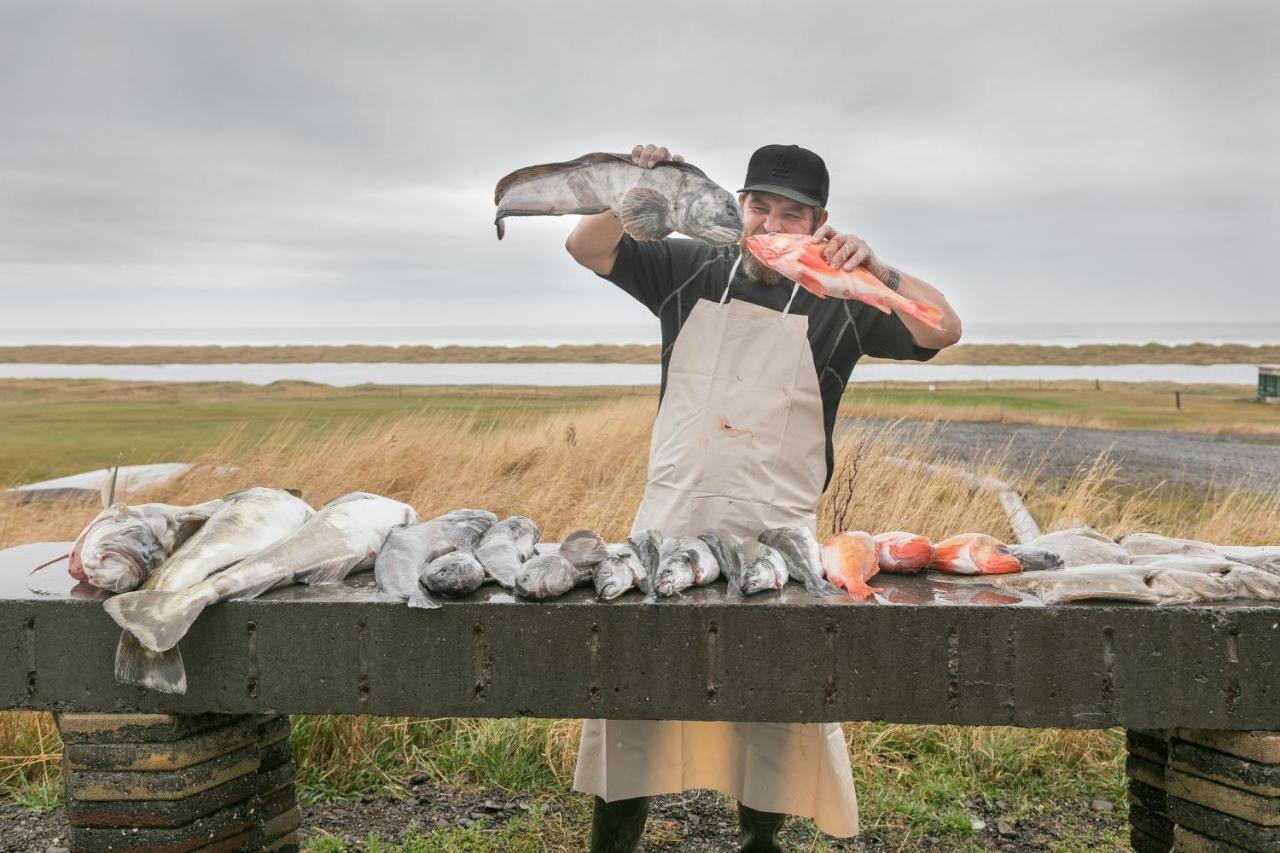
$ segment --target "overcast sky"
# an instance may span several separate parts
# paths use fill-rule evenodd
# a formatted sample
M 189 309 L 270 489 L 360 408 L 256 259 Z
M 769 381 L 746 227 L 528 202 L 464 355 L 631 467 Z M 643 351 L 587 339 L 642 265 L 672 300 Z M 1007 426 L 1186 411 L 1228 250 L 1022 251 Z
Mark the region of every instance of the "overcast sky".
M 749 153 L 766 142 L 797 143 L 822 153 L 832 172 L 831 222 L 866 239 L 881 258 L 939 286 L 967 322 L 1280 320 L 1280 5 L 1273 2 L 851 3 L 498 3 L 60 2 L 7 0 L 0 10 L 0 329 L 179 326 L 372 326 L 646 322 L 646 310 L 572 262 L 562 248 L 574 218 L 512 219 L 500 244 L 492 226 L 494 183 L 513 168 L 650 142 L 667 144 L 732 191 L 740 185 Z

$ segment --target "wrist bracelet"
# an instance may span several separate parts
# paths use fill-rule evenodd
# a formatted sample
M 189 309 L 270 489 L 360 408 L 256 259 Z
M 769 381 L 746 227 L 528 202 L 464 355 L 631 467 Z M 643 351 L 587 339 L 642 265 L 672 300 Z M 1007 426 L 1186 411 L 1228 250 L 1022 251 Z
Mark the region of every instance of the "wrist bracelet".
M 900 274 L 895 268 L 889 267 L 888 283 L 886 281 L 886 285 L 891 291 L 898 292 L 900 285 Z

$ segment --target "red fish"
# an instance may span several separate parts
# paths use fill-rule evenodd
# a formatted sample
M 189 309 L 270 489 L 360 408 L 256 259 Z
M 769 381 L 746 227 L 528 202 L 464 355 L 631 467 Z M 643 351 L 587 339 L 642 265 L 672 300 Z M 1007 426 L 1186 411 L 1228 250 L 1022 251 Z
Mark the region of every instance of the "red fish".
M 868 533 L 848 531 L 834 535 L 824 542 L 820 554 L 821 565 L 828 581 L 846 590 L 852 599 L 866 599 L 882 590 L 868 586 L 867 581 L 879 571 L 874 540 Z
M 884 572 L 902 574 L 914 574 L 933 562 L 935 555 L 934 545 L 927 537 L 907 532 L 897 531 L 878 534 L 873 537 L 876 545 L 879 569 Z
M 861 301 L 886 313 L 901 310 L 933 328 L 942 330 L 940 309 L 905 297 L 891 290 L 861 266 L 850 272 L 830 266 L 825 260 L 822 253 L 827 241 L 813 242 L 809 235 L 799 234 L 767 233 L 753 235 L 746 240 L 747 249 L 765 265 L 794 281 L 819 298 L 834 297 Z
M 945 573 L 971 575 L 976 574 L 1004 574 L 1021 572 L 1022 566 L 1008 546 L 993 537 L 978 533 L 968 533 L 951 537 L 935 545 L 935 556 L 931 568 Z

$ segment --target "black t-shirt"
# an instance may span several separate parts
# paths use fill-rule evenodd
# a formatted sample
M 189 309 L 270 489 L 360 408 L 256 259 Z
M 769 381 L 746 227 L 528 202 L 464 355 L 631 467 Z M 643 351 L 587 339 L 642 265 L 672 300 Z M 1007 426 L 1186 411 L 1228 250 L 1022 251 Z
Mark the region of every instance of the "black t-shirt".
M 699 298 L 719 302 L 738 251 L 736 246 L 717 248 L 696 240 L 674 238 L 641 243 L 624 234 L 612 272 L 605 277 L 646 306 L 660 320 L 662 337 L 662 377 L 661 394 L 665 394 L 670 353 L 679 332 Z M 886 314 L 862 302 L 833 298 L 821 299 L 800 288 L 788 313 L 809 316 L 808 334 L 824 408 L 827 472 L 825 487 L 830 481 L 834 465 L 832 433 L 840 400 L 855 365 L 862 355 L 927 362 L 938 350 L 917 346 L 897 314 Z M 791 281 L 768 286 L 749 279 L 739 267 L 728 296 L 779 311 L 783 310 L 793 290 Z

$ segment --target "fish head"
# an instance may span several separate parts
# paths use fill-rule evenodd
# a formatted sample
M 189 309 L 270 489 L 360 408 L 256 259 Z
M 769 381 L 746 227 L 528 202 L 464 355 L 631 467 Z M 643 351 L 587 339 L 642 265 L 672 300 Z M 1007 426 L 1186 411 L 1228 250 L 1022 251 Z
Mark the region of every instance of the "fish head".
M 762 263 L 773 269 L 796 251 L 802 241 L 807 239 L 807 235 L 792 235 L 774 232 L 755 234 L 747 238 L 745 242 L 747 249 Z
M 742 591 L 746 594 L 752 594 L 766 590 L 778 588 L 777 575 L 772 566 L 764 559 L 757 559 L 743 566 L 742 573 Z
M 974 565 L 978 567 L 980 574 L 1004 574 L 1022 572 L 1022 566 L 1017 557 L 1007 545 L 991 537 L 984 536 L 976 539 L 971 546 L 971 555 Z
M 743 224 L 740 205 L 733 196 L 710 181 L 693 181 L 690 190 L 683 193 L 678 200 L 676 215 L 677 230 L 689 236 L 714 245 L 732 245 L 738 243 L 743 234 Z
M 117 502 L 101 512 L 82 532 L 74 544 L 69 561 L 69 570 L 73 577 L 112 592 L 122 592 L 134 589 L 142 583 L 153 568 L 168 555 L 161 541 L 165 530 L 165 522 L 141 507 L 132 507 Z

